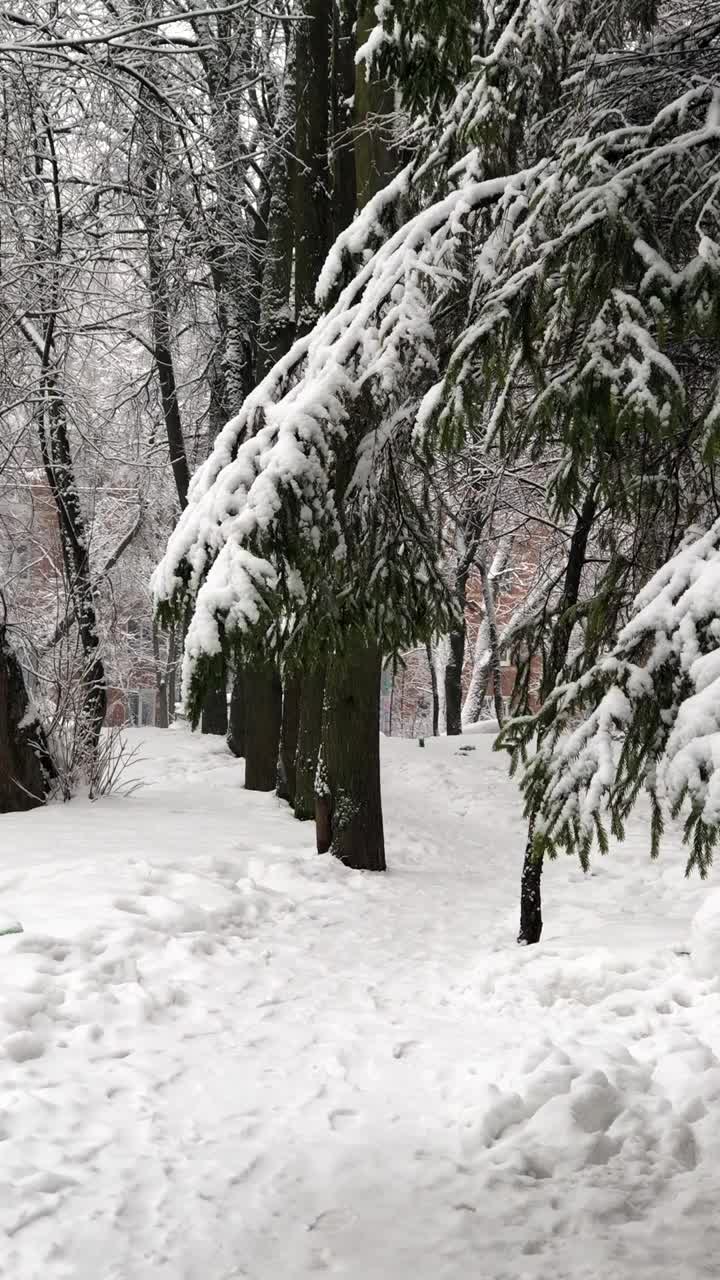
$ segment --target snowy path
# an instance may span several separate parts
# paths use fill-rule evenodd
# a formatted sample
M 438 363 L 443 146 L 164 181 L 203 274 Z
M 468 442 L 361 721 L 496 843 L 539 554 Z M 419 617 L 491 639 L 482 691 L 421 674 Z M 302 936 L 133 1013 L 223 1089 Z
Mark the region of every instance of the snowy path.
M 390 872 L 385 878 L 355 875 L 309 851 L 312 831 L 293 822 L 280 802 L 240 790 L 241 769 L 221 746 L 181 733 L 152 732 L 145 737 L 147 786 L 135 795 L 0 820 L 0 903 L 4 915 L 21 919 L 26 933 L 0 939 L 4 979 L 0 995 L 0 1275 L 20 1280 L 297 1280 L 322 1274 L 358 1280 L 625 1280 L 695 1280 L 718 1275 L 720 1170 L 720 990 L 711 938 L 697 932 L 690 958 L 691 918 L 714 887 L 682 879 L 682 855 L 668 851 L 659 867 L 649 865 L 641 829 L 587 878 L 567 861 L 551 868 L 546 881 L 547 936 L 540 948 L 521 950 L 513 944 L 522 825 L 515 789 L 483 737 L 466 738 L 467 753 L 451 742 L 386 743 L 385 795 Z

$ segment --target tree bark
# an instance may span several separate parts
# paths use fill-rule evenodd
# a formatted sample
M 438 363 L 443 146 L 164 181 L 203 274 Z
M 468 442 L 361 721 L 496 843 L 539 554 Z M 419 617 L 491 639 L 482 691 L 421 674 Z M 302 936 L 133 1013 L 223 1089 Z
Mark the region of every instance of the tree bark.
M 245 673 L 241 664 L 236 662 L 230 705 L 227 738 L 228 746 L 233 755 L 239 758 L 244 757 L 246 753 L 246 727 L 245 688 Z
M 316 781 L 316 826 L 319 850 L 328 848 L 347 865 L 360 869 L 385 870 L 385 858 L 380 783 L 379 705 L 382 661 L 381 647 L 350 629 L 329 662 L 324 703 L 321 750 Z M 394 111 L 394 90 L 387 82 L 367 76 L 365 64 L 356 69 L 354 102 L 355 110 L 354 152 L 357 196 L 360 208 L 397 172 L 397 158 L 387 143 L 380 121 Z M 348 423 L 348 447 L 344 458 L 339 459 L 336 477 L 336 499 L 341 509 L 357 443 L 367 429 L 367 413 L 358 405 L 357 418 Z M 360 0 L 357 13 L 356 47 L 363 43 L 376 23 L 375 0 Z M 349 546 L 354 532 L 349 527 L 346 531 Z
M 277 789 L 278 796 L 294 807 L 295 802 L 297 769 L 296 765 L 300 708 L 300 693 L 301 685 L 298 676 L 286 674 L 283 684 L 282 705 L 282 720 L 279 751 Z
M 296 762 L 294 811 L 296 818 L 303 821 L 312 819 L 315 815 L 315 783 L 322 729 L 325 670 L 321 667 L 308 667 L 304 673 L 301 684 Z
M 390 122 L 395 116 L 395 99 L 394 86 L 389 82 L 367 74 L 365 63 L 357 67 L 355 82 L 355 134 L 354 139 L 357 203 L 361 209 L 392 177 L 398 170 L 398 159 L 390 132 Z M 377 21 L 375 0 L 358 0 L 356 48 L 360 47 L 368 38 Z
M 540 695 L 544 700 L 552 689 L 566 660 L 574 623 L 573 611 L 578 602 L 588 543 L 596 512 L 595 488 L 590 488 L 578 515 L 569 548 L 563 590 L 548 657 L 544 665 Z M 541 880 L 543 867 L 543 858 L 535 854 L 533 846 L 535 815 L 531 813 L 521 877 L 520 927 L 517 941 L 522 944 L 533 944 L 539 942 L 542 930 Z
M 335 0 L 333 10 L 331 123 L 332 137 L 332 195 L 331 208 L 333 240 L 349 225 L 354 216 L 357 204 L 356 172 L 353 145 L 353 113 L 352 106 L 355 89 L 355 46 L 354 33 L 357 20 L 357 0 Z
M 220 678 L 207 690 L 204 698 L 201 719 L 201 732 L 205 734 L 225 736 L 228 728 L 227 699 L 227 693 L 224 679 Z
M 431 684 L 432 708 L 432 730 L 433 736 L 438 736 L 439 732 L 439 716 L 440 706 L 436 671 L 431 646 L 429 642 L 426 645 L 426 651 Z
M 542 859 L 533 856 L 534 816 L 529 821 L 526 847 L 521 878 L 521 909 L 518 942 L 524 945 L 534 944 L 540 941 L 543 926 L 541 893 Z
M 185 509 L 190 477 L 177 393 L 177 387 L 172 349 L 170 310 L 167 288 L 167 271 L 163 258 L 162 243 L 157 206 L 157 173 L 151 159 L 147 156 L 143 173 L 144 218 L 148 244 L 148 284 L 151 301 L 151 324 L 153 355 L 157 372 L 161 404 L 168 445 L 171 468 L 181 509 Z
M 168 636 L 167 675 L 167 694 L 168 716 L 170 722 L 174 722 L 176 715 L 177 654 L 177 627 L 173 624 L 170 629 Z
M 296 45 L 296 84 L 297 92 L 295 190 L 294 195 L 296 235 L 295 244 L 295 321 L 298 335 L 309 331 L 318 316 L 314 295 L 317 279 L 329 247 L 331 236 L 330 176 L 328 130 L 331 103 L 330 70 L 332 11 L 332 0 L 304 0 L 304 19 L 297 24 Z
M 46 477 L 55 505 L 60 530 L 63 564 L 77 623 L 83 657 L 81 680 L 83 691 L 83 735 L 89 756 L 95 756 L 107 709 L 107 689 L 104 665 L 101 655 L 94 586 L 91 572 L 87 531 L 82 511 L 69 438 L 64 396 L 56 372 L 48 370 L 44 377 L 46 412 L 40 426 L 41 453 Z
M 147 279 L 150 302 L 150 327 L 152 338 L 152 353 L 157 373 L 160 400 L 169 452 L 170 464 L 181 511 L 186 507 L 190 475 L 178 397 L 173 348 L 171 298 L 168 277 L 168 266 L 161 220 L 161 199 L 162 165 L 166 126 L 158 117 L 154 92 L 156 81 L 161 80 L 160 63 L 148 47 L 145 63 L 146 82 L 141 88 L 137 123 L 140 141 L 139 152 L 139 205 L 147 242 Z
M 257 663 L 245 673 L 244 686 L 245 690 L 246 724 L 245 736 L 246 750 L 245 789 L 266 792 L 275 790 L 277 782 L 278 761 L 282 708 L 282 687 L 277 667 L 270 662 L 264 666 Z
M 4 623 L 0 627 L 0 813 L 26 811 L 44 804 L 54 771 L 43 730 L 37 718 L 28 715 L 29 701 L 19 661 L 7 638 L 7 629 Z
M 504 717 L 504 711 L 502 693 L 502 682 L 501 659 L 495 604 L 495 595 L 486 563 L 481 556 L 479 564 L 488 634 L 494 705 L 498 726 L 502 728 Z
M 157 709 L 157 721 L 158 727 L 167 728 L 169 723 L 168 688 L 167 680 L 168 672 L 168 666 L 167 662 L 163 665 L 161 658 L 159 633 L 157 623 L 153 619 L 152 634 L 153 655 L 156 679 Z
M 328 851 L 354 869 L 381 871 L 386 869 L 381 798 L 379 750 L 379 709 L 382 657 L 381 650 L 358 633 L 348 638 L 343 653 L 333 656 L 329 663 L 326 683 L 321 757 L 316 777 L 316 821 L 319 853 Z
M 448 637 L 448 659 L 445 671 L 446 731 L 449 737 L 462 734 L 462 676 L 465 648 L 465 632 L 464 628 L 451 631 Z

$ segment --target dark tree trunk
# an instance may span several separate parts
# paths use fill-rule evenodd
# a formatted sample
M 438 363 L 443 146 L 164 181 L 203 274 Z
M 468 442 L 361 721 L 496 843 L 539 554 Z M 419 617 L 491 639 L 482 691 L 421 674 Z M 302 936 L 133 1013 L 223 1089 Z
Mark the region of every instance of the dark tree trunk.
M 439 697 L 436 671 L 432 653 L 431 645 L 427 642 L 426 649 L 431 684 L 432 704 L 432 730 L 433 736 L 438 736 L 439 732 Z
M 141 89 L 141 102 L 144 108 L 141 114 L 140 207 L 147 239 L 147 279 L 151 305 L 150 314 L 153 356 L 157 373 L 160 399 L 168 446 L 170 464 L 181 509 L 186 507 L 190 476 L 178 398 L 173 352 L 169 275 L 160 216 L 160 167 L 162 160 L 162 138 L 158 136 L 163 127 L 158 120 L 154 101 L 151 110 L 152 90 L 148 84 Z M 148 76 L 151 80 L 155 74 L 149 57 L 147 61 Z
M 321 759 L 317 774 L 316 797 L 316 821 L 319 852 L 329 851 L 348 866 L 356 869 L 382 871 L 386 869 L 381 798 L 379 752 L 379 709 L 382 657 L 379 648 L 359 635 L 348 636 L 344 652 L 332 658 L 329 664 L 325 689 Z
M 227 693 L 224 681 L 222 677 L 207 689 L 204 698 L 201 719 L 201 733 L 206 734 L 225 736 L 228 728 L 227 699 Z
M 295 314 L 297 333 L 302 334 L 311 328 L 317 316 L 314 294 L 318 275 L 326 256 L 331 238 L 330 175 L 328 145 L 330 68 L 332 11 L 331 0 L 305 0 L 303 7 L 304 19 L 296 24 L 296 88 L 297 92 L 295 190 L 294 197 L 296 234 L 295 257 Z
M 333 239 L 351 223 L 357 204 L 357 193 L 355 159 L 353 145 L 353 101 L 355 89 L 355 28 L 357 20 L 357 0 L 336 0 L 333 9 L 331 127 L 333 141 L 332 154 L 332 194 L 331 211 L 333 227 Z
M 542 910 L 541 893 L 542 859 L 533 854 L 534 818 L 530 819 L 521 880 L 521 901 L 520 928 L 517 941 L 521 944 L 528 945 L 539 942 L 542 931 Z
M 40 425 L 40 444 L 46 478 L 55 504 L 60 532 L 63 563 L 78 628 L 83 658 L 81 682 L 83 689 L 83 735 L 89 756 L 95 756 L 107 709 L 107 691 L 105 671 L 101 654 L 96 612 L 96 600 L 90 565 L 87 532 L 80 501 L 69 438 L 65 400 L 59 380 L 53 370 L 45 374 L 47 417 Z
M 169 316 L 169 304 L 166 291 L 166 269 L 161 257 L 159 228 L 156 207 L 146 213 L 146 225 L 148 237 L 148 281 L 151 298 L 151 312 L 153 349 L 172 472 L 181 509 L 187 505 L 187 496 L 190 478 L 179 408 L 173 357 L 171 347 L 171 328 Z M 146 167 L 145 178 L 146 192 L 154 191 L 155 174 Z
M 325 680 L 325 670 L 321 666 L 305 670 L 301 685 L 298 720 L 298 731 L 296 759 L 294 809 L 295 817 L 303 821 L 312 819 L 315 815 L 315 780 L 321 739 Z
M 355 122 L 354 142 L 357 204 L 360 209 L 379 191 L 398 170 L 399 164 L 391 122 L 396 118 L 394 85 L 373 75 L 368 78 L 364 63 L 356 67 L 354 102 Z M 356 47 L 360 47 L 368 38 L 377 21 L 375 0 L 357 0 Z
M 45 801 L 54 771 L 41 725 L 36 719 L 26 720 L 28 709 L 28 698 L 20 664 L 7 639 L 5 624 L 0 626 L 0 813 L 25 811 L 42 805 Z
M 278 765 L 277 795 L 294 807 L 296 790 L 296 762 L 298 743 L 300 704 L 300 681 L 298 677 L 286 675 L 283 685 L 282 718 Z
M 245 734 L 246 730 L 246 716 L 244 686 L 244 673 L 241 663 L 236 663 L 230 704 L 227 737 L 228 746 L 233 755 L 239 758 L 244 757 L 246 752 Z
M 277 667 L 273 664 L 262 665 L 258 663 L 244 670 L 244 682 L 246 718 L 245 725 L 246 762 L 245 769 L 245 789 L 267 792 L 276 790 L 278 763 L 282 708 L 282 686 Z
M 451 632 L 448 638 L 448 660 L 445 672 L 446 731 L 449 736 L 462 734 L 462 674 L 464 662 L 465 644 L 465 632 L 464 627 Z
M 360 869 L 385 870 L 385 859 L 380 780 L 379 708 L 382 664 L 382 650 L 357 632 L 349 631 L 343 638 L 342 648 L 330 658 L 325 689 L 321 751 L 317 776 L 317 799 L 316 820 L 319 850 L 328 849 L 349 866 Z M 384 186 L 397 169 L 397 160 L 381 124 L 395 108 L 394 87 L 367 74 L 365 65 L 356 68 L 354 100 L 354 153 L 357 202 L 360 208 Z M 359 402 L 356 421 L 349 423 L 347 452 L 337 467 L 336 498 L 342 507 L 357 440 L 366 433 L 371 413 Z M 377 19 L 373 0 L 361 0 L 357 7 L 356 48 L 367 39 Z M 345 31 L 350 13 L 350 5 L 343 5 Z
M 562 596 L 548 656 L 544 665 L 540 698 L 545 699 L 553 688 L 566 659 L 574 624 L 574 609 L 578 602 L 588 543 L 596 512 L 595 490 L 591 489 L 586 496 L 576 522 L 569 548 Z M 517 941 L 523 944 L 538 943 L 542 929 L 541 881 L 543 868 L 543 858 L 533 853 L 535 814 L 530 816 L 521 880 L 520 927 Z

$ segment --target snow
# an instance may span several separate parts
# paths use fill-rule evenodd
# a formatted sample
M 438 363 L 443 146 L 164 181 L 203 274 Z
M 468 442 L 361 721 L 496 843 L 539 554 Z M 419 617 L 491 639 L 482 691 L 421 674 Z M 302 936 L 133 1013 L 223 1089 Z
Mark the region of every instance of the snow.
M 83 801 L 2 819 L 2 916 L 22 922 L 23 934 L 0 938 L 4 979 L 0 996 L 0 1225 L 4 1274 L 16 1280 L 308 1280 L 317 1273 L 357 1280 L 616 1280 L 699 1280 L 716 1274 L 720 1180 L 720 893 L 718 877 L 685 879 L 679 840 L 669 836 L 659 863 L 650 864 L 643 821 L 586 875 L 569 859 L 550 865 L 545 880 L 546 935 L 535 949 L 515 946 L 517 884 L 524 832 L 517 792 L 490 738 L 383 741 L 388 875 L 361 875 L 311 851 L 312 828 L 296 823 L 276 797 L 243 792 L 241 767 L 216 740 L 181 731 L 133 731 L 147 785 L 131 797 Z

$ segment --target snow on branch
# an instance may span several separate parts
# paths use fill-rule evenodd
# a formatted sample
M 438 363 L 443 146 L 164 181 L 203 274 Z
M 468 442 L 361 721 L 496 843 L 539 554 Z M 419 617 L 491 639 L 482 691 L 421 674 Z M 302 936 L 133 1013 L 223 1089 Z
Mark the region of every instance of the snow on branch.
M 658 572 L 636 598 L 630 622 L 622 629 L 613 650 L 577 680 L 557 687 L 532 724 L 541 733 L 538 751 L 526 766 L 523 781 L 528 810 L 537 814 L 536 847 L 553 855 L 560 849 L 577 852 L 586 864 L 595 836 L 602 851 L 606 848 L 605 819 L 609 815 L 613 832 L 622 836 L 624 822 L 642 787 L 649 793 L 652 807 L 652 853 L 657 855 L 665 812 L 675 816 L 686 808 L 685 840 L 690 846 L 688 866 L 706 874 L 720 828 L 720 519 L 703 535 L 690 534 L 674 557 Z M 504 745 L 517 746 L 528 730 L 510 726 Z
M 457 285 L 456 254 L 466 235 L 468 218 L 499 199 L 509 187 L 522 188 L 525 173 L 464 184 L 415 216 L 380 245 L 308 336 L 302 338 L 247 398 L 240 413 L 221 431 L 211 455 L 192 480 L 187 504 L 152 580 L 156 607 L 181 611 L 191 604 L 195 610 L 186 658 L 186 679 L 191 679 L 199 657 L 219 652 L 222 626 L 227 632 L 248 630 L 272 616 L 272 603 L 292 609 L 307 598 L 307 582 L 317 570 L 320 544 L 337 560 L 346 552 L 335 508 L 336 469 L 340 453 L 350 451 L 350 475 L 362 453 L 362 439 L 393 418 L 398 407 L 437 371 L 432 306 Z M 365 221 L 369 235 L 376 236 L 379 204 Z M 352 439 L 348 434 L 348 414 L 354 410 Z M 354 250 L 360 245 L 358 232 L 349 243 Z
M 720 284 L 720 225 L 718 221 L 720 134 L 720 91 L 706 85 L 665 106 L 650 123 L 567 140 L 553 158 L 537 166 L 523 189 L 507 188 L 495 209 L 494 228 L 473 263 L 472 306 L 440 381 L 427 391 L 418 415 L 418 429 L 425 437 L 436 430 L 452 441 L 468 420 L 489 423 L 487 439 L 516 451 L 552 440 L 561 429 L 589 456 L 598 438 L 593 421 L 620 433 L 641 429 L 663 434 L 685 413 L 684 367 L 676 363 L 679 339 L 718 331 L 720 320 L 715 302 Z M 683 190 L 671 243 L 658 243 L 669 189 Z M 717 393 L 706 409 L 708 432 L 717 422 Z M 517 388 L 522 392 L 523 413 L 517 413 Z

